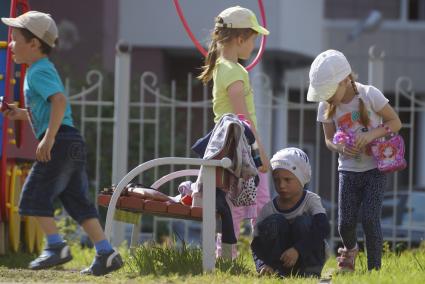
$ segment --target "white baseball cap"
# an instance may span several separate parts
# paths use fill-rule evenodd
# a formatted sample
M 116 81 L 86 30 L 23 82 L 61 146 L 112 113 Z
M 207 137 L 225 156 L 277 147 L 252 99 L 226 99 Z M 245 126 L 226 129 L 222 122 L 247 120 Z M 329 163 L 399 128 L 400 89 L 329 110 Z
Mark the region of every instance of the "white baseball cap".
M 310 182 L 311 178 L 311 168 L 308 157 L 305 152 L 298 148 L 292 147 L 280 150 L 274 154 L 270 162 L 273 170 L 280 169 L 285 169 L 293 173 L 297 177 L 300 182 L 302 186 Z
M 224 10 L 217 16 L 215 25 L 216 27 L 235 28 L 250 28 L 263 35 L 268 35 L 269 31 L 260 25 L 259 24 L 255 15 L 251 10 L 238 6 L 234 6 Z
M 1 18 L 2 22 L 8 26 L 19 28 L 23 28 L 27 29 L 32 33 L 51 47 L 55 47 L 55 42 L 58 37 L 58 30 L 55 22 L 49 14 L 44 13 L 36 11 L 29 11 L 15 18 Z
M 326 101 L 334 95 L 338 87 L 338 84 L 352 72 L 350 65 L 344 54 L 339 51 L 330 49 L 319 54 L 314 60 L 311 66 L 309 74 L 310 83 L 307 95 L 307 101 L 316 102 Z

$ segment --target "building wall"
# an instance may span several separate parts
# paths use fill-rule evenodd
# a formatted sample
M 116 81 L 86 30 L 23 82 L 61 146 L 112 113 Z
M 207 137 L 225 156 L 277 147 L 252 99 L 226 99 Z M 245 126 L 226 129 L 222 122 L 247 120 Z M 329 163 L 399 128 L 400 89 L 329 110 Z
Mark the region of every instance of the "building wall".
M 400 15 L 400 0 L 359 0 L 355 1 L 351 0 L 325 0 L 325 18 L 330 19 L 360 19 L 366 16 L 370 10 L 375 9 L 380 10 L 383 14 L 384 18 L 389 19 L 398 19 Z
M 405 76 L 410 77 L 413 81 L 415 90 L 421 93 L 425 92 L 425 80 L 423 80 L 423 76 L 425 65 L 425 55 L 424 51 L 425 43 L 425 24 L 411 25 L 406 25 L 394 23 L 383 23 L 383 25 L 378 31 L 371 33 L 362 35 L 359 39 L 353 42 L 346 42 L 347 35 L 355 24 L 348 23 L 344 25 L 336 22 L 329 22 L 325 31 L 326 44 L 324 49 L 330 48 L 339 49 L 344 52 L 352 65 L 353 70 L 360 75 L 359 81 L 367 82 L 368 52 L 370 46 L 375 45 L 378 49 L 385 52 L 384 63 L 384 91 L 393 92 L 395 88 L 395 80 L 401 76 Z
M 138 46 L 170 48 L 194 48 L 193 44 L 187 35 L 177 15 L 176 9 L 171 1 L 143 0 L 127 0 L 119 2 L 119 37 Z M 279 1 L 264 1 L 267 24 L 272 33 L 267 38 L 267 50 L 276 50 L 287 51 L 304 54 L 311 56 L 320 50 L 322 35 L 323 0 L 281 0 Z M 261 19 L 257 1 L 253 0 L 239 1 L 230 0 L 222 1 L 199 0 L 195 1 L 189 0 L 181 0 L 180 3 L 187 21 L 194 34 L 202 44 L 207 45 L 214 23 L 214 19 L 222 10 L 235 5 L 240 5 L 252 9 L 261 24 Z
M 276 1 L 264 0 L 268 24 L 271 34 L 268 38 L 264 64 L 265 69 L 273 70 L 270 65 L 285 65 L 280 69 L 297 68 L 297 63 L 308 66 L 313 57 L 322 50 L 329 48 L 339 49 L 345 53 L 363 82 L 367 80 L 367 60 L 369 46 L 375 45 L 386 53 L 385 68 L 384 91 L 393 91 L 396 78 L 400 76 L 407 76 L 413 79 L 415 89 L 420 92 L 425 92 L 425 82 L 422 78 L 425 55 L 423 48 L 425 44 L 425 0 L 410 1 L 404 0 L 324 0 Z M 75 0 L 85 5 L 76 5 L 75 1 L 28 0 L 32 9 L 47 12 L 52 14 L 61 30 L 61 39 L 62 43 L 52 57 L 55 62 L 62 62 L 58 66 L 64 77 L 72 74 L 82 77 L 88 69 L 100 65 L 112 73 L 114 66 L 115 45 L 118 40 L 126 40 L 136 45 L 134 67 L 136 71 L 150 70 L 152 65 L 157 69 L 163 65 L 164 61 L 156 61 L 160 53 L 176 50 L 184 50 L 198 62 L 203 60 L 186 34 L 178 18 L 172 1 L 140 0 L 95 0 L 87 1 Z M 206 46 L 214 18 L 221 10 L 229 6 L 239 4 L 239 1 L 181 0 L 181 5 L 189 24 L 200 41 Z M 354 41 L 347 41 L 348 35 L 373 8 L 381 11 L 384 19 L 378 30 L 363 34 Z M 243 5 L 251 9 L 259 16 L 257 0 L 244 1 Z M 306 69 L 292 77 L 298 82 L 300 74 L 306 78 Z M 149 56 L 156 49 L 154 57 Z M 137 53 L 149 51 L 144 55 Z
M 51 57 L 56 64 L 63 78 L 70 76 L 77 77 L 82 80 L 88 70 L 102 65 L 103 41 L 105 37 L 105 33 L 103 29 L 104 10 L 108 1 L 97 0 L 83 1 L 79 0 L 73 1 L 30 0 L 29 0 L 31 10 L 36 10 L 51 14 L 58 26 L 59 30 L 59 44 L 56 50 L 53 52 Z
M 385 52 L 384 75 L 384 92 L 394 92 L 396 79 L 401 76 L 406 76 L 412 79 L 415 90 L 420 93 L 425 92 L 425 81 L 423 77 L 425 62 L 425 55 L 423 51 L 425 46 L 425 1 L 391 0 L 382 1 L 374 0 L 325 0 L 325 11 L 326 21 L 324 31 L 324 49 L 332 48 L 341 50 L 346 54 L 355 72 L 359 74 L 359 81 L 367 82 L 367 64 L 369 47 L 375 45 L 377 49 Z M 377 29 L 365 30 L 358 38 L 349 41 L 349 34 L 358 29 L 371 10 L 379 10 L 383 16 L 381 24 Z

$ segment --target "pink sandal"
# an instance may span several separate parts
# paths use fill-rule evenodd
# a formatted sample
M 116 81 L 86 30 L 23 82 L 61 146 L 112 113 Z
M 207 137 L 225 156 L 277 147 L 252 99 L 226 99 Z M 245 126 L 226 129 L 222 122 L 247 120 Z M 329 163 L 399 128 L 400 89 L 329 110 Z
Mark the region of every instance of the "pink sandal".
M 352 249 L 347 249 L 346 247 L 337 249 L 340 256 L 336 258 L 338 263 L 338 268 L 340 272 L 354 272 L 355 270 L 355 260 L 359 250 L 357 243 L 356 246 Z

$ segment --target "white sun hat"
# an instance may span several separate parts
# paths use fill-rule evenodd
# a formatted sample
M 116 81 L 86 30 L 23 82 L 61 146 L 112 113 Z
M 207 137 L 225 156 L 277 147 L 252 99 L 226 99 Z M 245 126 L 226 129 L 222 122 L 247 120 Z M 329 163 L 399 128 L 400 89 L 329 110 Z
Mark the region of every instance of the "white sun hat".
M 314 60 L 311 66 L 309 74 L 310 83 L 307 95 L 307 101 L 316 102 L 326 101 L 334 95 L 338 87 L 338 84 L 352 72 L 350 65 L 344 54 L 339 51 L 330 49 L 319 54 Z

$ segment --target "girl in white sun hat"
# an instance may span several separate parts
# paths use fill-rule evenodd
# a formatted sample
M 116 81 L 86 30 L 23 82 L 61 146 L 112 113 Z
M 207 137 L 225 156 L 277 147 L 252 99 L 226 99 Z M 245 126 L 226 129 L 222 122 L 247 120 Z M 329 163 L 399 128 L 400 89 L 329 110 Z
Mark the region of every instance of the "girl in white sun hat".
M 383 241 L 380 223 L 380 216 L 386 180 L 385 174 L 380 172 L 368 146 L 375 139 L 385 136 L 389 132 L 397 132 L 401 127 L 400 119 L 388 102 L 387 98 L 375 87 L 359 83 L 354 81 L 350 64 L 342 53 L 336 50 L 327 50 L 318 55 L 312 63 L 309 75 L 310 79 L 310 84 L 307 96 L 307 101 L 319 102 L 317 121 L 322 122 L 326 145 L 329 150 L 339 153 L 338 167 L 339 177 L 338 212 L 339 217 L 338 228 L 344 247 L 339 249 L 338 266 L 341 271 L 354 271 L 355 258 L 358 252 L 356 233 L 357 218 L 360 207 L 362 204 L 362 223 L 366 238 L 366 246 L 369 270 L 381 268 L 381 262 Z M 333 139 L 337 130 L 343 131 L 352 136 L 352 143 L 334 143 Z M 382 123 L 383 127 L 379 127 Z
M 240 221 L 245 218 L 255 218 L 262 206 L 270 200 L 270 195 L 267 180 L 267 174 L 269 162 L 263 147 L 257 131 L 257 121 L 253 94 L 247 70 L 239 63 L 239 59 L 245 60 L 250 58 L 255 46 L 255 41 L 258 35 L 268 35 L 270 32 L 259 24 L 255 15 L 251 10 L 238 6 L 234 6 L 224 10 L 216 17 L 214 29 L 211 35 L 211 42 L 202 72 L 198 77 L 205 85 L 213 79 L 213 103 L 214 121 L 218 122 L 223 115 L 228 113 L 243 114 L 250 123 L 256 140 L 259 146 L 261 161 L 263 166 L 259 168 L 259 175 L 260 181 L 257 189 L 256 206 L 242 207 L 233 207 L 232 213 L 236 239 L 239 235 Z M 230 248 L 226 246 L 223 246 L 223 256 L 227 257 L 227 253 Z M 218 242 L 218 246 L 217 255 L 221 254 L 220 242 Z M 236 256 L 235 246 L 233 244 L 232 257 Z

